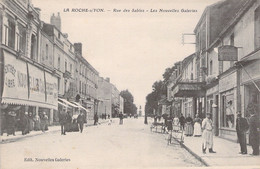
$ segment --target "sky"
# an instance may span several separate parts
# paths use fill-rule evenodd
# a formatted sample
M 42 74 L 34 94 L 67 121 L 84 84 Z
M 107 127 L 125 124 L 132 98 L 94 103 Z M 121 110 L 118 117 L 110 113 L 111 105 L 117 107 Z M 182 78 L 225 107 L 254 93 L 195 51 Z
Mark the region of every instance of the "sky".
M 83 56 L 99 73 L 101 77 L 110 77 L 111 81 L 120 91 L 127 89 L 133 94 L 135 103 L 138 107 L 141 105 L 143 110 L 146 101 L 145 98 L 152 90 L 152 84 L 158 80 L 162 80 L 162 75 L 166 68 L 173 66 L 175 62 L 180 61 L 191 54 L 195 52 L 195 46 L 192 44 L 182 44 L 182 33 L 193 33 L 194 29 L 198 22 L 206 6 L 211 5 L 219 0 L 120 0 L 46 0 L 32 0 L 33 6 L 41 8 L 41 20 L 47 23 L 50 23 L 51 14 L 60 12 L 61 20 L 62 24 L 61 31 L 68 34 L 69 41 L 73 43 L 81 42 L 83 45 Z M 86 9 L 90 10 L 97 9 L 102 9 L 106 12 L 73 12 L 72 9 Z M 179 12 L 159 12 L 159 9 L 168 10 L 179 10 Z M 181 12 L 182 9 L 192 10 L 197 12 Z M 129 12 L 123 12 L 125 8 L 131 11 Z M 146 12 L 131 12 L 136 11 L 140 11 L 144 10 Z M 69 12 L 65 11 L 69 8 Z M 156 10 L 158 12 L 150 12 Z

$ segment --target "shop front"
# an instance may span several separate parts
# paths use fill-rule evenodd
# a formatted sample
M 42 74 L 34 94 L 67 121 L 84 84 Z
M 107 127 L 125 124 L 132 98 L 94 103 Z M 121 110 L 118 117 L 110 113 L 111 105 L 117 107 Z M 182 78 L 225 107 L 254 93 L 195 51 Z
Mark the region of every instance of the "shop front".
M 257 113 L 258 117 L 260 117 L 260 66 L 260 50 L 258 50 L 258 51 L 249 56 L 244 59 L 239 63 L 241 70 L 241 111 L 244 116 L 248 118 L 250 115 L 250 111 L 253 111 Z
M 174 98 L 180 98 L 182 101 L 182 109 L 181 111 L 183 115 L 187 115 L 189 114 L 193 117 L 198 113 L 200 117 L 204 117 L 205 115 L 205 94 L 206 96 L 205 87 L 204 89 L 205 83 L 203 82 L 194 82 L 190 81 L 192 82 L 178 82 L 173 88 L 173 92 Z
M 13 54 L 7 51 L 3 50 L 3 61 L 4 65 L 3 70 L 3 78 L 1 98 L 1 113 L 7 115 L 10 111 L 15 112 L 17 121 L 18 121 L 21 116 L 25 114 L 32 114 L 33 118 L 37 116 L 41 117 L 43 114 L 47 114 L 49 118 L 49 124 L 53 124 L 53 111 L 58 109 L 58 104 L 57 77 L 38 65 L 29 62 L 22 58 L 19 58 Z
M 236 125 L 237 109 L 237 103 L 238 99 L 237 94 L 237 69 L 234 68 L 219 77 L 219 108 L 219 136 L 228 139 L 236 141 L 237 138 L 235 126 Z

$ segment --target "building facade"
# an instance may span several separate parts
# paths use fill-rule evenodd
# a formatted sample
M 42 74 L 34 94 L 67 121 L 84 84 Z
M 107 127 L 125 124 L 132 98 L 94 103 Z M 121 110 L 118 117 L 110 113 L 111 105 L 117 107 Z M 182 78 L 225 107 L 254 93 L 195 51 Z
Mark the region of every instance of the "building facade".
M 255 0 L 241 0 L 237 1 L 231 0 L 229 1 L 221 1 L 206 8 L 194 31 L 196 38 L 196 51 L 192 59 L 185 58 L 182 62 L 183 66 L 180 75 L 176 76 L 174 71 L 168 86 L 168 100 L 173 102 L 175 100 L 181 98 L 181 112 L 185 115 L 191 112 L 198 113 L 201 117 L 205 117 L 205 112 L 211 112 L 214 124 L 215 135 L 232 140 L 236 140 L 236 133 L 235 129 L 237 112 L 241 111 L 244 117 L 248 117 L 250 111 L 255 111 L 259 114 L 259 78 L 260 58 L 259 54 L 260 44 L 259 40 L 260 22 L 259 1 Z
M 104 79 L 103 77 L 99 77 L 98 86 L 98 101 L 99 99 L 98 108 L 98 116 L 100 117 L 105 114 L 110 116 L 111 118 L 112 116 L 112 85 L 109 78 Z
M 48 115 L 50 124 L 53 122 L 53 112 L 58 108 L 58 92 L 57 88 L 59 75 L 55 71 L 52 65 L 53 52 L 51 50 L 53 47 L 53 42 L 42 33 L 43 25 L 40 19 L 40 9 L 33 7 L 30 1 L 9 1 L 5 0 L 0 2 L 0 18 L 1 26 L 0 30 L 1 36 L 1 46 L 0 50 L 1 54 L 0 77 L 1 89 L 1 117 L 3 114 L 7 115 L 10 111 L 15 111 L 17 121 L 26 112 L 32 113 L 33 116 L 41 116 L 44 112 Z M 47 53 L 42 50 L 44 46 L 48 46 L 50 50 Z
M 75 82 L 76 84 L 76 97 L 80 99 L 78 100 L 76 99 L 82 106 L 89 110 L 88 117 L 86 118 L 91 119 L 95 118 L 94 117 L 94 113 L 97 113 L 98 109 L 98 101 L 99 103 L 97 91 L 98 87 L 98 80 L 99 74 L 87 61 L 82 55 L 82 44 L 80 43 L 74 43 L 76 56 Z

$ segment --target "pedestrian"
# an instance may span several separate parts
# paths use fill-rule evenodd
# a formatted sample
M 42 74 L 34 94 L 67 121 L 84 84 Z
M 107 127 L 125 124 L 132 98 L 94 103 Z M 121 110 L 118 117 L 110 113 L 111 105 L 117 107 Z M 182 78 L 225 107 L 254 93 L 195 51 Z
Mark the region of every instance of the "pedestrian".
M 173 130 L 174 132 L 178 132 L 180 128 L 179 119 L 177 115 L 176 114 L 173 120 Z
M 201 119 L 199 118 L 199 114 L 196 114 L 196 116 L 194 120 L 195 124 L 194 125 L 194 137 L 200 137 L 201 135 Z
M 44 112 L 42 113 L 41 122 L 41 128 L 42 132 L 45 132 L 48 128 L 48 115 L 47 117 L 46 112 Z
M 65 109 L 64 109 L 60 112 L 59 117 L 59 122 L 61 126 L 61 135 L 66 135 L 65 126 L 65 125 L 67 121 L 67 115 L 65 111 Z
M 120 121 L 119 124 L 122 125 L 123 123 L 123 116 L 122 112 L 120 112 L 119 117 Z
M 70 114 L 69 110 L 66 114 L 66 120 L 65 127 L 65 131 L 67 131 L 67 132 L 71 131 L 72 117 Z
M 98 117 L 97 113 L 95 113 L 94 118 L 94 125 L 97 125 L 98 123 Z M 103 120 L 103 113 L 101 117 L 102 117 Z
M 35 125 L 34 126 L 34 130 L 37 131 L 41 130 L 41 126 L 40 119 L 39 115 L 35 115 L 34 119 Z
M 182 113 L 181 116 L 179 119 L 180 124 L 181 128 L 181 130 L 184 130 L 185 124 L 185 118 Z
M 28 117 L 29 125 L 28 123 L 29 127 L 29 132 L 33 130 L 34 128 L 34 124 L 33 113 L 31 112 L 29 112 Z
M 172 118 L 169 118 L 168 117 L 167 122 L 166 124 L 168 133 L 171 132 L 172 132 L 173 128 L 172 122 L 173 124 Z
M 207 148 L 209 149 L 209 153 L 215 153 L 217 152 L 213 151 L 213 123 L 211 119 L 211 113 L 207 113 L 206 116 L 206 117 L 202 122 L 202 129 L 203 131 L 202 136 L 203 140 L 202 147 L 203 153 L 206 154 L 206 150 Z
M 25 112 L 21 114 L 20 122 L 21 126 L 22 135 L 27 135 L 25 134 L 29 133 L 29 120 L 27 114 L 28 116 L 28 112 Z
M 252 147 L 253 151 L 254 152 L 250 155 L 259 155 L 259 130 L 260 126 L 259 117 L 257 117 L 256 113 L 255 115 L 255 110 L 251 110 L 250 112 L 249 125 L 249 142 Z
M 188 136 L 192 136 L 193 134 L 193 120 L 190 115 L 189 113 L 188 116 L 186 119 L 186 124 L 185 135 Z
M 236 129 L 237 133 L 238 141 L 240 144 L 240 154 L 247 154 L 246 136 L 246 134 L 247 130 L 248 131 L 249 126 L 247 120 L 247 119 L 242 117 L 241 112 L 238 112 L 237 115 L 236 125 Z
M 77 122 L 79 126 L 79 127 L 81 134 L 83 132 L 84 122 L 84 117 L 83 112 L 80 112 L 80 113 L 77 118 Z
M 6 119 L 6 113 L 4 112 L 2 112 L 1 117 L 1 136 L 3 136 L 3 134 L 6 129 L 6 124 L 7 126 Z
M 10 113 L 9 111 L 6 117 L 7 131 L 7 136 L 9 136 L 11 134 L 15 136 L 15 129 L 16 121 L 15 116 L 16 118 L 16 113 L 14 111 L 10 111 Z

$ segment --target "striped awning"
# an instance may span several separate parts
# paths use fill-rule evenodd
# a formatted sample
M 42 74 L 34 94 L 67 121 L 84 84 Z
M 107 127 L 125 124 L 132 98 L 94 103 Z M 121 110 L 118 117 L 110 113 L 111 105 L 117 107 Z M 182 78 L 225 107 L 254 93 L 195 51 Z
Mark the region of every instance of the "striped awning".
M 46 108 L 53 109 L 57 110 L 58 109 L 57 106 L 51 104 L 40 102 L 29 100 L 22 99 L 12 98 L 3 97 L 2 100 L 1 104 L 2 103 L 4 104 L 19 105 L 34 106 Z
M 77 105 L 77 107 L 86 111 L 87 112 L 91 112 L 89 110 L 84 107 L 80 104 L 76 102 L 71 102 L 76 105 Z
M 71 107 L 76 108 L 78 107 L 74 104 L 70 102 L 65 99 L 60 98 L 57 100 Z

